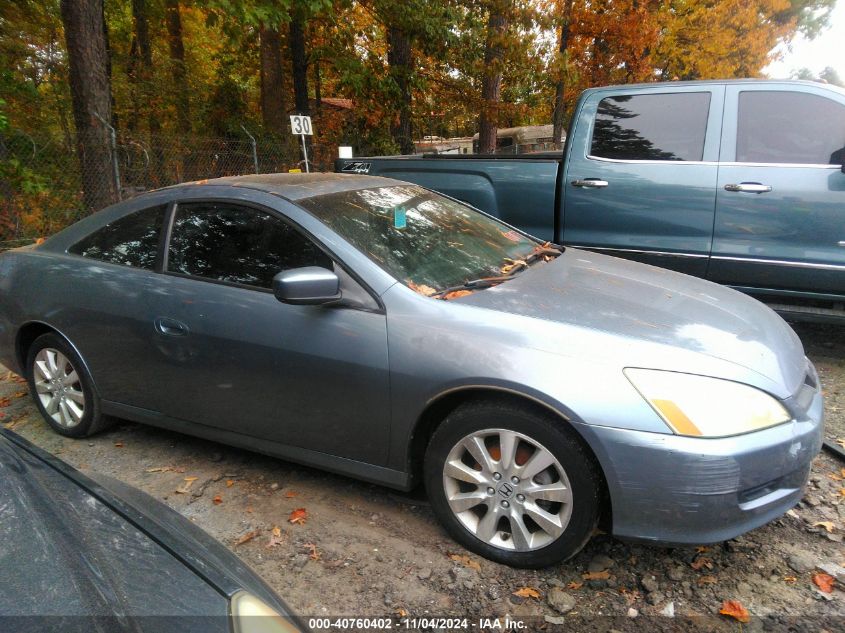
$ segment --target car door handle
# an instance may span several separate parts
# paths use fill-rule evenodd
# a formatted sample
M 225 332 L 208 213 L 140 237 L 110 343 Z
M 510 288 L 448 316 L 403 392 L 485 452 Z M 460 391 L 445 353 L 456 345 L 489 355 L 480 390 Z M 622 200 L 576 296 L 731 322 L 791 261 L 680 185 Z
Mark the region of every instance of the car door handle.
M 773 187 L 755 182 L 744 182 L 737 184 L 726 184 L 723 188 L 727 191 L 734 192 L 757 193 L 757 194 L 771 192 Z
M 170 336 L 183 336 L 187 335 L 189 331 L 186 325 L 174 319 L 164 317 L 155 318 L 155 328 L 159 333 Z
M 599 179 L 593 178 L 588 178 L 584 179 L 579 179 L 571 181 L 571 185 L 575 187 L 586 188 L 603 188 L 608 186 L 609 184 L 607 181 Z

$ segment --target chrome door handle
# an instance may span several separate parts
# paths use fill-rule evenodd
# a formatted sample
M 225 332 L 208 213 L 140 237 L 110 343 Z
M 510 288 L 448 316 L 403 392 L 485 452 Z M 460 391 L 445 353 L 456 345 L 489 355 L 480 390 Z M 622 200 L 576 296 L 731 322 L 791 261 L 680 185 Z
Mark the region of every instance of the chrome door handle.
M 571 183 L 572 186 L 584 188 L 601 188 L 606 187 L 610 184 L 607 181 L 599 179 L 593 178 L 588 178 L 584 179 L 580 179 L 574 180 Z
M 772 191 L 772 186 L 754 182 L 744 182 L 737 184 L 727 184 L 723 187 L 727 191 L 734 192 L 757 193 L 764 193 Z
M 159 317 L 154 321 L 155 328 L 159 333 L 170 336 L 184 336 L 188 334 L 188 327 L 184 324 L 174 319 L 163 317 Z

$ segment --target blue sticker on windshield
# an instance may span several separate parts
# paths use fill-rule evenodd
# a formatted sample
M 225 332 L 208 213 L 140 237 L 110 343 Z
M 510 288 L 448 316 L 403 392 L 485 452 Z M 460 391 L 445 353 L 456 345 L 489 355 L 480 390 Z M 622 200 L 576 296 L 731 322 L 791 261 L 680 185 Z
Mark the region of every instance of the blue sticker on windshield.
M 398 229 L 406 228 L 407 224 L 406 217 L 406 211 L 405 207 L 395 207 L 394 210 L 394 227 Z

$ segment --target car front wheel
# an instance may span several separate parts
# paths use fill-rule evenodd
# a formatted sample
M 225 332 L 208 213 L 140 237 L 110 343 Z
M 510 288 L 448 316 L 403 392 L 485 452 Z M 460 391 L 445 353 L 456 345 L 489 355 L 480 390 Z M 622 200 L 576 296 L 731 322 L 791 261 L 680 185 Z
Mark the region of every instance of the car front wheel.
M 46 421 L 56 432 L 69 437 L 86 437 L 107 427 L 107 419 L 101 413 L 99 400 L 93 388 L 93 383 L 80 357 L 66 341 L 57 335 L 49 333 L 37 338 L 30 347 L 27 358 L 27 377 L 29 386 L 37 407 Z
M 425 482 L 434 512 L 454 538 L 469 549 L 489 559 L 512 566 L 533 568 L 550 565 L 574 556 L 588 541 L 597 523 L 599 512 L 600 479 L 593 458 L 565 422 L 551 415 L 544 415 L 517 403 L 477 401 L 463 405 L 450 414 L 432 436 L 426 455 Z

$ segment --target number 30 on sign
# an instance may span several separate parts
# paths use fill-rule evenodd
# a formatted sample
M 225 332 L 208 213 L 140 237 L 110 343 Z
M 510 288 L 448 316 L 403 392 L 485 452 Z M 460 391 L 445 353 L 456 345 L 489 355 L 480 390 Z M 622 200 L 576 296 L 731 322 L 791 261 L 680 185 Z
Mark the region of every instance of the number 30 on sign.
M 296 115 L 291 115 L 290 117 L 292 133 L 296 135 L 313 135 L 313 131 L 310 116 Z

